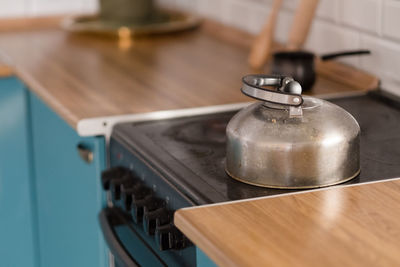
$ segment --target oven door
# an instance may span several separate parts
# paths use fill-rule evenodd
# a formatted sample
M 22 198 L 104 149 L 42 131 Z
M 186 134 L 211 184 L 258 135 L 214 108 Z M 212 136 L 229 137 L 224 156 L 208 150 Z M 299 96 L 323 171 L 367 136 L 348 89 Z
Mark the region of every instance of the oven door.
M 115 266 L 119 267 L 152 266 L 167 266 L 165 262 L 158 255 L 140 236 L 129 224 L 128 219 L 115 208 L 105 208 L 100 212 L 99 217 L 100 225 L 105 239 L 112 254 L 113 254 Z

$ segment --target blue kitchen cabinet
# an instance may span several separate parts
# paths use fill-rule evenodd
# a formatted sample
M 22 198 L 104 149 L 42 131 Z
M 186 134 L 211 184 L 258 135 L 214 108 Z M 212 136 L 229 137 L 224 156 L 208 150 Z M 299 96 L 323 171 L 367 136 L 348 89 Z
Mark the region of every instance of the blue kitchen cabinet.
M 196 248 L 196 267 L 217 267 L 217 266 L 202 250 L 197 247 Z
M 35 231 L 36 227 L 34 213 L 34 192 L 33 188 L 34 184 L 31 176 L 32 168 L 30 154 L 29 116 L 28 107 L 28 93 L 22 82 L 14 77 L 0 78 L 0 266 L 37 266 L 37 247 L 35 244 Z
M 109 262 L 108 251 L 97 218 L 99 212 L 105 205 L 105 199 L 99 177 L 105 166 L 105 137 L 81 137 L 63 120 L 48 107 L 36 96 L 28 91 L 22 82 L 14 77 L 0 79 L 0 250 L 0 266 L 26 266 L 43 267 L 84 266 L 107 267 Z M 216 266 L 201 250 L 197 248 L 197 266 Z M 85 162 L 78 153 L 78 148 L 93 152 L 91 163 Z
M 104 137 L 81 137 L 63 120 L 58 116 L 37 97 L 31 93 L 30 102 L 33 148 L 33 154 L 37 208 L 39 255 L 40 266 L 47 267 L 69 267 L 86 266 L 100 267 L 108 265 L 108 258 L 106 246 L 100 228 L 97 217 L 98 213 L 105 204 L 105 197 L 101 190 L 100 174 L 105 166 L 105 142 Z M 92 160 L 88 163 L 79 156 L 78 147 L 92 152 Z

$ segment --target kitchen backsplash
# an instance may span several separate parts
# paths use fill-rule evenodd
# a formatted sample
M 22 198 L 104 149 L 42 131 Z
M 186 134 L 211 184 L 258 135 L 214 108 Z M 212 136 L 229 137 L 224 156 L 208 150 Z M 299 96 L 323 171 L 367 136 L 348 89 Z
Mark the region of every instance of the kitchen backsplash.
M 320 53 L 349 49 L 366 48 L 372 50 L 372 55 L 344 60 L 345 62 L 374 73 L 382 79 L 382 87 L 400 96 L 400 0 L 321 0 L 318 8 L 316 17 L 305 48 Z M 157 0 L 162 5 L 198 13 L 203 16 L 208 17 L 253 33 L 259 32 L 269 13 L 272 0 Z M 36 16 L 54 14 L 95 12 L 97 8 L 97 0 L 0 0 L 0 17 Z M 284 0 L 276 31 L 276 40 L 284 43 L 287 38 L 292 19 L 298 0 Z
M 47 15 L 60 14 L 83 12 L 94 12 L 97 8 L 97 0 L 0 0 L 0 17 L 26 17 Z

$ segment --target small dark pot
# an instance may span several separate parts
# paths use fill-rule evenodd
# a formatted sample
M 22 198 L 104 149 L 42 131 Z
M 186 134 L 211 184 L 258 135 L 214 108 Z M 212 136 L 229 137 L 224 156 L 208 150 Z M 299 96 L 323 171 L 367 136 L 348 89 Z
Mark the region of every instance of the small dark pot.
M 271 69 L 272 74 L 277 74 L 289 76 L 293 78 L 297 81 L 302 85 L 302 90 L 307 91 L 311 89 L 315 82 L 316 78 L 314 63 L 314 54 L 308 52 L 302 51 L 298 51 L 294 52 L 281 52 L 273 54 L 273 63 Z
M 289 76 L 293 78 L 302 85 L 302 90 L 307 91 L 311 89 L 315 82 L 316 76 L 314 62 L 315 55 L 312 53 L 304 51 L 290 51 L 286 52 L 279 52 L 274 54 L 273 58 L 273 62 L 271 68 L 271 73 L 274 74 Z M 350 50 L 348 51 L 341 51 L 323 55 L 321 56 L 321 60 L 324 61 L 331 60 L 340 57 L 348 56 L 365 55 L 369 55 L 371 52 L 368 50 Z

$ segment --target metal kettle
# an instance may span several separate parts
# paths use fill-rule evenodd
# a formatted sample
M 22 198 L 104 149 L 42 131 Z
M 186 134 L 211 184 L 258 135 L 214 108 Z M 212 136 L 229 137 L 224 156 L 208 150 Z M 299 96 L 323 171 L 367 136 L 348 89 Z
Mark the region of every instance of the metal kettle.
M 242 92 L 246 95 L 262 101 L 254 103 L 238 112 L 230 121 L 226 129 L 227 141 L 226 172 L 233 178 L 246 183 L 265 187 L 295 189 L 320 187 L 332 185 L 347 181 L 357 176 L 360 171 L 360 128 L 353 116 L 340 107 L 324 100 L 301 95 L 302 90 L 301 85 L 290 77 L 269 75 L 248 75 L 243 78 Z

